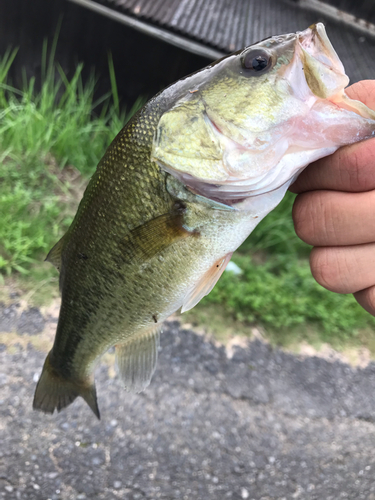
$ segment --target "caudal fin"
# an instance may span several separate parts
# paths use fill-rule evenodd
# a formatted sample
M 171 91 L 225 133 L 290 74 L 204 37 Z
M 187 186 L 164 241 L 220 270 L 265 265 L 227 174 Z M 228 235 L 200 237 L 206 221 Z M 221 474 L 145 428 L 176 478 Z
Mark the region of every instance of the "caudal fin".
M 44 364 L 41 376 L 36 387 L 33 403 L 33 409 L 42 411 L 45 413 L 54 413 L 55 409 L 59 412 L 64 408 L 71 404 L 79 395 L 84 399 L 99 420 L 100 416 L 97 400 L 95 384 L 93 379 L 88 380 L 83 384 L 79 384 L 64 378 L 52 367 L 50 360 L 50 354 L 48 354 Z

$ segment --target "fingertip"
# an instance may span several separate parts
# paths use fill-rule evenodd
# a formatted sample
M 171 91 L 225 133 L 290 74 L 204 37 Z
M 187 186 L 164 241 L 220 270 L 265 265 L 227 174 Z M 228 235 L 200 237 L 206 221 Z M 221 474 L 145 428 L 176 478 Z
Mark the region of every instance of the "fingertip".
M 292 209 L 292 217 L 295 231 L 298 237 L 303 241 L 308 244 L 312 244 L 311 240 L 311 236 L 313 232 L 315 220 L 315 212 L 316 204 L 314 207 L 314 203 L 311 203 L 311 199 L 315 193 L 308 192 L 306 193 L 302 193 L 297 196 L 294 202 Z
M 348 256 L 346 250 L 339 247 L 314 247 L 310 255 L 310 266 L 313 277 L 323 287 L 330 291 L 343 294 L 352 293 L 355 291 L 356 283 L 352 283 L 347 268 L 348 263 L 347 260 Z
M 352 85 L 345 90 L 346 94 L 351 98 L 362 102 L 369 107 L 373 109 L 375 108 L 375 80 L 362 80 Z
M 375 316 L 375 285 L 355 293 L 354 294 L 355 299 L 356 299 L 360 306 L 364 308 L 367 312 L 373 316 Z
M 311 250 L 310 257 L 310 263 L 311 273 L 318 284 L 332 292 L 340 292 L 337 287 L 337 282 L 340 281 L 339 274 L 335 261 L 330 254 L 329 248 L 321 247 L 315 247 Z

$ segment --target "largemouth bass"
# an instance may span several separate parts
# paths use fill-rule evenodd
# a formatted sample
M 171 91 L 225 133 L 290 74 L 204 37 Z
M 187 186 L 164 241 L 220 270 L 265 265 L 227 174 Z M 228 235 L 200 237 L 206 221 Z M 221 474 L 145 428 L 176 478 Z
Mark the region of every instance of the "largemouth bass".
M 107 150 L 87 188 L 71 227 L 46 258 L 60 270 L 61 308 L 54 345 L 47 357 L 35 393 L 33 408 L 49 413 L 65 408 L 78 396 L 82 396 L 99 419 L 99 415 L 94 378 L 94 369 L 99 359 L 111 346 L 116 345 L 116 360 L 119 376 L 127 390 L 142 391 L 149 383 L 156 366 L 160 327 L 164 319 L 180 308 L 185 311 L 193 307 L 216 283 L 237 247 L 245 240 L 262 218 L 280 202 L 288 187 L 307 164 L 334 151 L 341 146 L 373 136 L 375 132 L 375 114 L 362 103 L 348 99 L 344 90 L 349 81 L 342 65 L 327 36 L 323 25 L 319 23 L 302 32 L 271 37 L 222 59 L 170 86 L 148 102 L 119 133 Z

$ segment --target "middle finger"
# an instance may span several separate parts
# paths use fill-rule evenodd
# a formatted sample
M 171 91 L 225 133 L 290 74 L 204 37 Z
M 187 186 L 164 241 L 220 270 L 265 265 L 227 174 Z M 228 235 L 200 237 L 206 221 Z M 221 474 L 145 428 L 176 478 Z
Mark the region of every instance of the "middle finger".
M 375 241 L 375 219 L 373 215 L 375 210 L 375 191 L 360 193 L 350 193 L 331 191 L 311 191 L 297 196 L 293 208 L 293 217 L 296 233 L 302 240 L 311 245 L 318 246 L 331 246 L 352 245 L 368 243 Z

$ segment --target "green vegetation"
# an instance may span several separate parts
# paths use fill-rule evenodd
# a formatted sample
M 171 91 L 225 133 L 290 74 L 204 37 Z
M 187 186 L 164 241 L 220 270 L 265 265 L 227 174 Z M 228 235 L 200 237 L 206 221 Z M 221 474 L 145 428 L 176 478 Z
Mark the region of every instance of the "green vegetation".
M 298 260 L 294 255 L 280 255 L 269 257 L 265 263 L 255 264 L 251 256 L 238 253 L 233 260 L 243 271 L 241 275 L 236 275 L 231 272 L 226 272 L 209 296 L 204 299 L 202 306 L 206 304 L 221 304 L 227 313 L 237 320 L 248 323 L 259 323 L 271 330 L 295 329 L 306 324 L 313 325 L 319 330 L 321 341 L 329 341 L 332 335 L 343 342 L 358 334 L 359 330 L 371 326 L 375 327 L 375 319 L 360 308 L 350 294 L 344 296 L 328 292 L 315 282 L 311 275 L 308 260 Z
M 128 114 L 120 110 L 112 61 L 109 65 L 113 91 L 97 101 L 93 101 L 95 82 L 93 75 L 84 86 L 81 79 L 82 65 L 78 66 L 72 78 L 68 80 L 60 67 L 53 60 L 55 49 L 54 45 L 47 61 L 47 45 L 45 44 L 42 59 L 42 85 L 40 91 L 35 91 L 35 78 L 25 82 L 22 90 L 13 88 L 7 81 L 7 75 L 17 51 L 8 51 L 0 61 L 0 272 L 9 274 L 15 271 L 23 273 L 29 272 L 31 264 L 44 255 L 69 226 L 77 206 L 78 194 L 82 194 L 85 181 L 94 171 L 98 162 L 112 139 L 141 104 L 140 99 Z
M 120 111 L 113 65 L 109 59 L 112 88 L 109 94 L 94 102 L 94 76 L 83 85 L 81 76 L 82 66 L 78 67 L 72 78 L 68 80 L 59 65 L 54 63 L 54 46 L 48 58 L 46 45 L 42 57 L 42 87 L 36 92 L 34 79 L 25 82 L 22 89 L 13 88 L 6 77 L 17 51 L 8 51 L 0 62 L 0 275 L 23 276 L 22 281 L 30 296 L 40 302 L 57 293 L 56 274 L 48 264 L 40 264 L 47 252 L 69 226 L 86 183 L 109 143 L 141 103 L 137 102 L 129 114 Z M 374 319 L 362 310 L 351 296 L 341 296 L 328 292 L 315 283 L 311 275 L 307 258 L 310 249 L 295 236 L 290 213 L 294 197 L 290 192 L 277 209 L 264 220 L 234 256 L 233 260 L 242 270 L 242 275 L 226 272 L 214 289 L 186 318 L 215 326 L 222 322 L 231 333 L 248 331 L 251 325 L 263 325 L 270 340 L 287 345 L 305 337 L 318 342 L 355 342 L 366 337 L 366 345 L 373 343 Z

